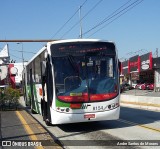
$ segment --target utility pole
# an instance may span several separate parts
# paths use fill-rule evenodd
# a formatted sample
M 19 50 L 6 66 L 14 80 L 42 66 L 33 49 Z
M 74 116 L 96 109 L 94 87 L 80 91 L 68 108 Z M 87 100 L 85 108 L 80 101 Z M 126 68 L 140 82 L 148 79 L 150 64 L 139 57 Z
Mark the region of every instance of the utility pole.
M 79 37 L 82 38 L 82 25 L 81 12 L 81 7 L 83 6 L 80 6 L 79 9 L 79 13 L 80 25 L 80 33 Z
M 23 70 L 24 68 L 24 62 L 23 49 L 23 42 L 20 42 L 16 44 L 21 44 L 22 48 L 20 52 L 22 53 L 22 58 Z
M 158 57 L 158 48 L 156 48 L 156 57 Z

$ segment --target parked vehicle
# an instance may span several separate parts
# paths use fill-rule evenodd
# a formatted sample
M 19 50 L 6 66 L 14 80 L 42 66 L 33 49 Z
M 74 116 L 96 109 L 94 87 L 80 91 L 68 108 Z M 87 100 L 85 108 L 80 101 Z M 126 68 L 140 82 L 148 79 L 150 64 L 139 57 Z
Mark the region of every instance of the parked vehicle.
M 148 84 L 144 83 L 145 82 L 141 82 L 136 85 L 136 89 L 145 90 Z
M 124 87 L 121 83 L 120 88 L 120 89 L 121 94 L 124 90 Z
M 126 90 L 131 90 L 132 88 L 132 86 L 131 85 L 127 83 L 124 83 L 120 85 L 121 91 L 122 92 Z
M 154 90 L 154 84 L 152 83 L 148 85 L 147 84 L 147 89 L 152 90 Z
M 136 88 L 142 90 L 153 90 L 154 88 L 154 84 L 153 83 L 149 84 L 151 83 L 141 83 L 137 84 Z
M 138 83 L 135 88 L 138 89 L 140 89 L 140 87 L 142 84 L 143 83 Z
M 137 83 L 132 83 L 132 88 L 134 88 L 135 89 L 137 85 Z
M 7 86 L 5 85 L 0 85 L 0 98 L 1 100 L 4 96 L 4 93 Z
M 0 94 L 4 92 L 6 89 L 7 87 L 8 89 L 8 85 L 0 85 Z
M 133 80 L 131 84 L 132 88 L 135 89 L 137 85 L 137 80 Z
M 144 83 L 140 85 L 139 88 L 139 89 L 144 90 L 146 90 L 148 85 L 150 85 L 148 83 Z

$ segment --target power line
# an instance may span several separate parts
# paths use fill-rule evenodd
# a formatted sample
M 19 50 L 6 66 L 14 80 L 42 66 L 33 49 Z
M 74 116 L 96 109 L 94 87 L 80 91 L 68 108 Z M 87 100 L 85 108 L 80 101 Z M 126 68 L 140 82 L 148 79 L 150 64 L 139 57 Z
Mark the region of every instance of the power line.
M 130 1 L 126 1 L 128 2 L 124 4 L 110 15 L 106 17 L 106 18 L 96 25 L 89 30 L 84 33 L 83 34 L 83 35 L 87 34 L 98 27 L 110 20 L 113 19 L 113 20 L 108 23 L 104 26 L 92 34 L 92 35 L 96 33 L 105 27 L 110 24 L 124 14 L 139 4 L 144 0 L 137 0 L 129 5 L 127 7 L 123 8 L 126 4 L 130 2 L 132 0 L 128 0 Z M 124 8 L 121 10 L 119 9 Z M 117 17 L 114 19 L 112 18 Z M 90 34 L 89 38 L 91 36 Z M 121 11 L 118 11 L 119 10 Z
M 140 2 L 133 6 L 129 9 L 124 12 L 114 19 L 108 23 L 106 24 L 102 27 L 93 33 L 89 36 L 86 38 L 90 37 L 104 28 L 113 22 L 126 13 L 137 5 L 143 1 L 143 0 L 140 1 Z
M 23 51 L 25 50 L 21 51 L 23 50 L 14 50 L 10 49 L 10 52 L 16 51 L 17 52 L 22 52 L 26 53 L 37 54 L 35 52 Z
M 104 0 L 100 0 L 86 13 L 87 14 L 83 16 L 80 20 L 81 21 L 91 12 Z M 79 21 L 77 22 L 67 31 L 59 38 L 61 39 L 67 34 L 76 26 L 79 24 Z
M 81 20 L 85 18 L 88 14 L 96 8 L 103 0 L 98 1 L 89 11 L 88 11 L 84 17 L 80 19 L 80 23 L 81 21 Z
M 117 9 L 112 13 L 104 19 L 99 23 L 93 27 L 89 30 L 84 33 L 85 34 L 86 34 L 92 30 L 103 24 L 105 21 L 111 17 L 118 11 L 130 2 L 132 0 L 128 0 L 127 2 Z
M 73 15 L 61 26 L 58 30 L 51 38 L 51 39 L 57 35 L 67 24 L 79 11 L 79 9 L 77 9 Z M 80 6 L 83 7 L 84 6 L 87 1 L 88 0 L 85 0 L 83 4 Z
M 29 53 L 32 54 L 37 54 L 33 52 L 24 51 L 16 50 L 11 50 L 10 52 L 14 51 L 19 52 Z

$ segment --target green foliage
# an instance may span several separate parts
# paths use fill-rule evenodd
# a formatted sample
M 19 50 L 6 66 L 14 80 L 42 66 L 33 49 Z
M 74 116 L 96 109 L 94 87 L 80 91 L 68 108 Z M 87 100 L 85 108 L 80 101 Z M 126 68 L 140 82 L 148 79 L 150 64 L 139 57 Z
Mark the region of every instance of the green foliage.
M 1 96 L 1 106 L 5 108 L 8 107 L 9 107 L 9 108 L 14 106 L 15 107 L 17 108 L 19 97 L 20 99 L 20 92 L 16 89 L 14 89 L 10 87 L 9 87 L 5 89 L 4 94 L 5 95 Z
M 5 97 L 9 98 L 7 99 L 10 100 L 14 98 L 18 100 L 20 96 L 20 94 L 18 90 L 16 89 L 14 89 L 10 87 L 6 89 L 5 92 Z

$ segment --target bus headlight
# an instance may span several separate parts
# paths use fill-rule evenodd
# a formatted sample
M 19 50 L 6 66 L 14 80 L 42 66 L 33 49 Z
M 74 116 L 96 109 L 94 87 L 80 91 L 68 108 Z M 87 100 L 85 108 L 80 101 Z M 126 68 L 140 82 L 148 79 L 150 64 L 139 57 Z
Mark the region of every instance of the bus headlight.
M 119 103 L 114 103 L 110 105 L 108 105 L 108 109 L 112 110 L 113 109 L 117 108 L 119 105 Z

